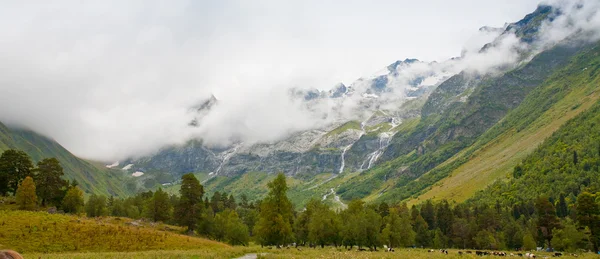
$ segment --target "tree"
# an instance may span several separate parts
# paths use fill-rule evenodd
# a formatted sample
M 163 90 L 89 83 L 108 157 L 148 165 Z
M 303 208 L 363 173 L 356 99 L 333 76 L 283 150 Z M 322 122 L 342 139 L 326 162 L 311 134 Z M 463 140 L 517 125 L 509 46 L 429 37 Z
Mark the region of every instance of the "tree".
M 308 201 L 305 207 L 305 210 L 299 213 L 294 223 L 294 227 L 296 239 L 296 242 L 304 246 L 309 240 L 309 221 L 313 218 L 313 214 L 318 208 L 321 203 L 320 200 L 312 199 Z
M 363 217 L 363 211 L 365 210 L 363 201 L 359 199 L 354 199 L 348 204 L 348 208 L 341 213 L 342 222 L 346 222 L 342 228 L 342 241 L 345 246 L 351 246 L 358 245 L 359 249 L 363 244 L 363 240 L 364 236 L 362 223 Z
M 523 237 L 523 250 L 528 251 L 534 250 L 536 248 L 536 244 L 535 240 L 533 236 L 530 232 L 527 232 Z
M 361 225 L 362 230 L 361 233 L 363 233 L 362 238 L 363 244 L 375 250 L 376 250 L 377 246 L 381 245 L 381 233 L 380 235 L 381 227 L 381 222 L 382 220 L 380 215 L 374 210 L 368 207 L 363 211 L 363 216 L 361 216 L 361 221 L 357 222 Z
M 587 243 L 583 241 L 587 239 L 586 235 L 582 232 L 578 231 L 573 221 L 569 219 L 566 219 L 563 229 L 555 229 L 553 238 L 552 243 L 557 250 L 562 251 L 575 252 L 579 248 L 585 249 L 585 243 Z
M 552 230 L 560 226 L 559 223 L 554 206 L 548 199 L 548 198 L 543 196 L 537 198 L 535 204 L 536 211 L 537 215 L 537 225 L 543 236 L 547 242 L 549 247 L 552 247 L 551 243 L 552 237 Z
M 341 225 L 340 221 L 338 219 L 338 215 L 326 205 L 319 201 L 314 202 L 314 211 L 311 215 L 308 224 L 309 239 L 311 243 L 319 245 L 323 247 L 327 244 L 333 243 L 337 248 L 338 243 L 339 245 L 340 236 L 339 236 Z
M 423 218 L 427 223 L 429 230 L 433 230 L 435 227 L 435 210 L 433 204 L 431 200 L 427 200 L 425 204 L 421 209 L 420 213 Z
M 210 207 L 206 208 L 202 211 L 200 219 L 198 221 L 197 228 L 197 232 L 202 235 L 206 236 L 210 236 L 214 237 L 215 224 L 214 219 L 215 221 L 215 214 L 212 209 L 212 207 L 208 206 Z
M 165 192 L 160 187 L 153 195 L 151 199 L 149 199 L 146 205 L 146 216 L 156 222 L 165 222 L 169 220 L 171 216 L 171 211 L 172 207 L 170 201 L 169 195 Z
M 293 239 L 292 227 L 293 219 L 293 215 L 292 204 L 289 200 L 286 194 L 288 189 L 285 176 L 280 173 L 273 181 L 268 184 L 269 192 L 267 196 L 261 203 L 260 215 L 254 231 L 262 245 L 284 245 Z
M 434 237 L 432 243 L 433 241 L 433 248 L 439 249 L 444 248 L 447 246 L 447 238 L 439 228 L 436 228 L 434 231 Z
M 18 187 L 16 194 L 16 201 L 19 209 L 24 210 L 36 210 L 37 204 L 36 187 L 33 180 L 30 176 L 27 176 Z
M 69 183 L 61 178 L 64 174 L 59 161 L 55 158 L 46 158 L 37 163 L 37 173 L 34 177 L 37 184 L 37 194 L 41 201 L 42 206 L 51 205 L 59 205 L 65 193 L 65 189 Z
M 11 149 L 4 151 L 0 157 L 0 194 L 5 195 L 8 193 L 12 193 L 15 194 L 19 184 L 23 179 L 28 176 L 32 176 L 33 163 L 30 158 L 25 152 L 17 150 Z
M 558 217 L 563 218 L 569 215 L 568 206 L 567 201 L 566 203 L 565 195 L 564 193 L 560 193 L 559 198 L 559 200 L 556 206 L 556 213 Z
M 89 217 L 97 217 L 104 216 L 108 214 L 107 205 L 106 207 L 107 200 L 105 196 L 101 195 L 99 196 L 95 194 L 92 194 L 89 198 L 87 204 L 86 202 L 85 207 L 86 215 Z
M 410 223 L 410 219 L 408 215 L 404 215 L 401 217 L 395 209 L 391 209 L 388 216 L 383 219 L 384 221 L 385 227 L 382 232 L 382 237 L 384 241 L 390 248 L 397 247 L 405 247 L 414 244 L 415 240 L 415 234 Z
M 389 205 L 385 202 L 381 202 L 377 210 L 381 217 L 383 218 L 389 215 Z
M 582 226 L 588 227 L 590 230 L 590 240 L 593 246 L 594 251 L 598 251 L 598 247 L 600 242 L 600 208 L 599 204 L 595 201 L 596 197 L 592 194 L 588 192 L 582 192 L 577 198 L 577 217 L 578 223 Z
M 225 206 L 222 200 L 221 193 L 217 191 L 216 191 L 211 198 L 211 206 L 214 212 L 217 213 L 221 212 L 224 208 Z
M 198 220 L 201 216 L 204 208 L 202 197 L 204 193 L 203 187 L 197 179 L 192 173 L 190 173 L 182 176 L 182 182 L 180 190 L 180 199 L 175 209 L 177 221 L 180 225 L 187 227 L 188 231 L 195 231 Z
M 216 214 L 214 220 L 214 235 L 216 239 L 220 241 L 223 240 L 227 241 L 230 245 L 247 245 L 249 240 L 248 228 L 241 220 L 238 215 L 234 210 L 229 209 L 225 209 L 224 211 Z
M 450 236 L 452 231 L 453 220 L 453 214 L 449 204 L 447 201 L 448 200 L 444 200 L 437 204 L 436 217 L 435 217 L 437 225 L 436 223 L 436 225 L 442 232 L 445 236 Z
M 415 221 L 414 229 L 416 234 L 415 239 L 416 245 L 422 247 L 429 247 L 431 244 L 431 236 L 429 230 L 428 231 L 429 228 L 427 223 L 421 215 L 418 215 Z
M 476 243 L 479 249 L 497 249 L 498 247 L 496 243 L 496 240 L 492 234 L 486 230 L 480 230 L 474 238 L 474 240 Z
M 74 214 L 80 212 L 82 208 L 84 205 L 83 192 L 77 187 L 75 186 L 71 186 L 67 191 L 64 198 L 63 197 L 62 206 L 63 210 L 67 213 L 72 213 Z

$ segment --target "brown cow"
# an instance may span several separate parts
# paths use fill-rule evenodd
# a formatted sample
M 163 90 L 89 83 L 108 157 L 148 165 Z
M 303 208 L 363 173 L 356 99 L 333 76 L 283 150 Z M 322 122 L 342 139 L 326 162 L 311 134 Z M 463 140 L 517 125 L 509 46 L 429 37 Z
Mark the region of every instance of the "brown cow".
M 1 250 L 0 253 L 0 259 L 23 259 L 23 258 L 20 254 L 15 251 L 9 250 Z

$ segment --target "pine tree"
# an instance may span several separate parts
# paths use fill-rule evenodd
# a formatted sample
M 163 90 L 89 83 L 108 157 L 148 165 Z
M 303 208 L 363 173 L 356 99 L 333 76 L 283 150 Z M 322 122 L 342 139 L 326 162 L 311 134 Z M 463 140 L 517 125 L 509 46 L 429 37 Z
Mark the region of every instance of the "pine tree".
M 175 210 L 177 221 L 181 225 L 187 227 L 188 231 L 195 231 L 198 221 L 201 217 L 204 207 L 202 197 L 204 193 L 203 187 L 193 174 L 190 173 L 182 176 L 182 182 L 180 190 L 180 199 Z
M 37 165 L 37 173 L 34 178 L 37 184 L 37 194 L 41 201 L 42 206 L 51 205 L 58 205 L 64 196 L 65 192 L 64 189 L 67 187 L 68 183 L 60 177 L 64 176 L 63 169 L 59 161 L 55 158 L 48 158 L 40 161 Z
M 160 188 L 154 193 L 152 198 L 147 201 L 146 208 L 146 216 L 156 222 L 165 222 L 170 219 L 171 211 L 172 207 L 169 199 L 169 195 L 165 192 Z
M 551 243 L 552 237 L 552 230 L 560 225 L 556 215 L 556 211 L 552 203 L 547 198 L 542 196 L 537 199 L 535 205 L 537 216 L 538 216 L 537 225 L 539 229 L 542 233 L 550 248 L 552 247 Z
M 560 193 L 559 198 L 559 200 L 556 206 L 556 213 L 558 217 L 563 218 L 564 218 L 569 215 L 568 206 L 567 201 L 566 203 L 565 195 L 564 193 Z
M 4 151 L 0 157 L 0 195 L 6 195 L 7 193 L 11 193 L 15 194 L 19 184 L 24 179 L 28 176 L 32 176 L 33 164 L 29 156 L 25 152 L 11 149 Z
M 18 187 L 16 194 L 16 201 L 19 209 L 24 210 L 36 210 L 37 204 L 36 187 L 33 180 L 30 176 L 27 176 L 21 183 Z
M 217 213 L 221 212 L 224 208 L 224 205 L 222 201 L 221 194 L 220 192 L 216 191 L 211 198 L 211 206 L 214 212 Z
M 292 226 L 293 220 L 293 207 L 286 194 L 288 189 L 285 176 L 280 173 L 273 181 L 268 184 L 269 192 L 266 198 L 262 201 L 259 219 L 255 227 L 254 231 L 262 245 L 284 245 L 293 240 Z
M 68 190 L 64 197 L 62 202 L 62 206 L 63 210 L 67 213 L 71 213 L 75 214 L 79 212 L 80 212 L 84 205 L 84 203 L 83 192 L 78 187 L 74 186 L 73 186 L 68 189 Z
M 445 236 L 450 236 L 452 231 L 453 218 L 453 214 L 449 204 L 446 200 L 443 200 L 443 201 L 437 204 L 436 217 L 435 216 L 436 221 L 436 225 L 442 232 Z
M 421 215 L 425 221 L 426 221 L 429 228 L 429 230 L 431 230 L 435 229 L 435 210 L 433 204 L 431 200 L 427 200 L 425 204 L 421 209 Z

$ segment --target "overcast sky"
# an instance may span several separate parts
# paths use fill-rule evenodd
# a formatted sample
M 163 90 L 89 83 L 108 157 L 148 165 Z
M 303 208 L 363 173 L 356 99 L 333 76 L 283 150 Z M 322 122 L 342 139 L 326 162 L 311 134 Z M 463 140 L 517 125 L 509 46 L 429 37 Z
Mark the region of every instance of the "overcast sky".
M 328 88 L 338 82 L 350 83 L 359 77 L 371 74 L 399 59 L 412 58 L 428 61 L 440 61 L 460 55 L 462 48 L 476 41 L 477 29 L 483 26 L 501 27 L 507 22 L 514 22 L 536 9 L 539 0 L 475 0 L 305 1 L 105 1 L 21 1 L 3 2 L 0 11 L 0 121 L 28 127 L 53 138 L 77 155 L 106 161 L 130 155 L 150 152 L 165 144 L 182 143 L 191 133 L 181 131 L 188 118 L 182 111 L 213 93 L 221 100 L 240 103 L 273 95 L 274 89 L 305 87 Z M 248 110 L 251 104 L 240 105 L 239 109 Z M 271 111 L 274 107 L 264 107 L 264 111 Z

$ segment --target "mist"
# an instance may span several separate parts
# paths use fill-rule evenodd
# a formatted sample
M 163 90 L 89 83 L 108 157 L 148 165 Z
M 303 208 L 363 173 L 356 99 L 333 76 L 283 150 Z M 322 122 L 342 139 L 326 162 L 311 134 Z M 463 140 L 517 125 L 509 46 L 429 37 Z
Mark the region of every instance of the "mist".
M 269 142 L 284 138 L 291 133 L 323 126 L 333 121 L 321 116 L 338 104 L 324 103 L 308 108 L 301 102 L 290 97 L 290 89 L 329 89 L 339 82 L 349 85 L 359 78 L 370 76 L 396 60 L 414 57 L 424 61 L 448 61 L 420 67 L 416 65 L 406 70 L 407 76 L 429 70 L 451 74 L 466 70 L 483 73 L 500 65 L 515 63 L 518 57 L 516 50 L 523 47 L 514 35 L 507 34 L 496 47 L 480 54 L 479 48 L 499 36 L 501 31 L 478 31 L 484 25 L 502 28 L 506 22 L 515 22 L 536 8 L 537 0 L 483 1 L 467 0 L 450 2 L 441 0 L 418 3 L 411 1 L 378 1 L 370 3 L 359 1 L 305 1 L 283 3 L 279 1 L 220 1 L 216 3 L 200 1 L 171 1 L 167 4 L 156 1 L 104 1 L 84 4 L 74 1 L 5 4 L 0 13 L 4 20 L 0 27 L 0 121 L 13 126 L 28 128 L 54 139 L 74 153 L 85 158 L 107 161 L 149 154 L 166 145 L 181 144 L 192 138 L 200 139 L 212 145 L 226 145 L 236 142 Z M 572 15 L 543 25 L 543 39 L 546 47 L 581 31 L 587 31 L 598 38 L 598 3 L 591 1 L 554 1 L 550 4 L 572 9 Z M 188 125 L 193 116 L 189 109 L 214 94 L 219 101 L 195 128 Z M 362 116 L 353 112 L 357 104 L 349 99 L 343 106 L 345 117 Z M 448 60 L 462 55 L 461 60 Z

